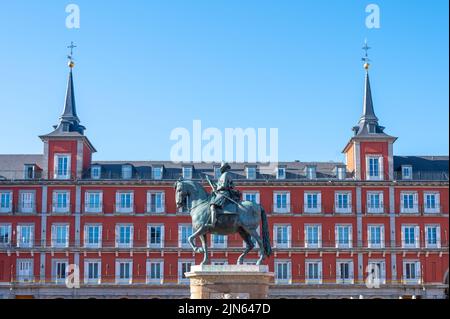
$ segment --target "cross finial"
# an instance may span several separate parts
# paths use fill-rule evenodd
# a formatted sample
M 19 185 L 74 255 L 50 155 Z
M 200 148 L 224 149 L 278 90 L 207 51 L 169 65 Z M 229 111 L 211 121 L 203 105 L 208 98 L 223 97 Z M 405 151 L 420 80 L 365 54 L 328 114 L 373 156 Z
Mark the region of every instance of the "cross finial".
M 76 44 L 75 46 L 73 41 L 71 41 L 71 44 L 66 48 L 70 49 L 70 55 L 68 55 L 68 58 L 71 60 L 73 60 L 73 49 L 77 47 Z
M 369 67 L 369 63 L 370 59 L 368 57 L 368 50 L 371 49 L 368 45 L 367 40 L 368 39 L 365 39 L 364 46 L 362 48 L 365 52 L 365 54 L 362 60 L 364 63 L 364 67 L 367 71 Z

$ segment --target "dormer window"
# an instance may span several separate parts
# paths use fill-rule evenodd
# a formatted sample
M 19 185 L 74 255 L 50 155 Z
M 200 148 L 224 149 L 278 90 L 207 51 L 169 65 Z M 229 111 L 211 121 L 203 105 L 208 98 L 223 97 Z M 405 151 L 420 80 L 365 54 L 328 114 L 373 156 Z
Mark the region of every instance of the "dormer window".
M 35 177 L 35 165 L 33 164 L 25 164 L 24 167 L 24 179 L 34 179 Z
M 412 179 L 412 166 L 410 165 L 402 165 L 401 170 L 402 168 L 402 179 Z
M 256 167 L 246 167 L 246 178 L 249 179 L 253 180 L 256 179 Z
M 122 165 L 122 179 L 131 179 L 132 177 L 132 166 L 128 164 L 126 165 Z
M 187 166 L 182 168 L 182 174 L 184 179 L 192 179 L 192 176 L 193 168 L 189 166 Z
M 152 171 L 153 179 L 157 180 L 161 180 L 163 176 L 163 167 L 159 166 L 156 166 L 152 168 Z
M 284 167 L 278 167 L 277 170 L 277 179 L 285 179 L 286 177 L 286 168 Z
M 376 125 L 374 124 L 370 124 L 369 122 L 368 126 L 368 130 L 370 134 L 375 134 L 376 132 Z
M 93 165 L 91 168 L 91 179 L 100 179 L 101 177 L 101 166 L 99 165 Z
M 68 154 L 56 154 L 54 158 L 54 178 L 57 179 L 69 179 L 70 177 L 70 155 Z
M 306 169 L 306 177 L 309 179 L 316 179 L 316 167 L 314 166 L 307 166 Z
M 214 175 L 215 179 L 219 179 L 221 175 L 221 172 L 220 167 L 216 166 L 215 168 L 214 166 Z
M 336 175 L 337 179 L 342 180 L 344 180 L 346 177 L 346 167 L 342 166 L 338 166 L 336 169 Z

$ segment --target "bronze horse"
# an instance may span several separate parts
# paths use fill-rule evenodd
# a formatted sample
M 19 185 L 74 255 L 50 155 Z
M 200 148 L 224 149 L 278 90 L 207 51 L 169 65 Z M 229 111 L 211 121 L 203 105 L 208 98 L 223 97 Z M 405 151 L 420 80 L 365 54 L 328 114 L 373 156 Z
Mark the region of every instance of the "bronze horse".
M 193 234 L 188 238 L 189 243 L 195 252 L 203 253 L 204 257 L 201 265 L 209 263 L 207 243 L 207 233 L 222 235 L 228 235 L 238 232 L 246 244 L 246 248 L 237 260 L 237 264 L 243 264 L 244 258 L 255 246 L 253 239 L 255 239 L 259 246 L 259 258 L 256 265 L 260 265 L 264 258 L 270 256 L 271 252 L 270 238 L 267 217 L 265 211 L 261 205 L 248 201 L 241 201 L 237 207 L 237 212 L 226 212 L 218 215 L 216 225 L 213 227 L 206 226 L 210 217 L 210 200 L 211 196 L 198 182 L 187 180 L 180 180 L 175 183 L 176 195 L 176 201 L 177 207 L 184 207 L 187 197 L 189 197 L 191 204 L 190 214 L 192 219 Z M 195 247 L 195 240 L 198 236 L 201 241 L 201 247 Z M 261 221 L 262 238 L 256 231 Z

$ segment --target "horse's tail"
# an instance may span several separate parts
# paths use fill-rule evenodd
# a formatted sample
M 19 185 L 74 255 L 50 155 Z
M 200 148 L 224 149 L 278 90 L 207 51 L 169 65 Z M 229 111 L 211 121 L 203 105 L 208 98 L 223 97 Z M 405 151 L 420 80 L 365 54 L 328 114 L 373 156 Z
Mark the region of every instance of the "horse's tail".
M 263 207 L 261 205 L 260 207 L 261 212 L 262 230 L 262 237 L 264 249 L 266 256 L 270 256 L 272 252 L 272 250 L 270 242 L 270 234 L 269 229 L 267 216 L 265 211 Z

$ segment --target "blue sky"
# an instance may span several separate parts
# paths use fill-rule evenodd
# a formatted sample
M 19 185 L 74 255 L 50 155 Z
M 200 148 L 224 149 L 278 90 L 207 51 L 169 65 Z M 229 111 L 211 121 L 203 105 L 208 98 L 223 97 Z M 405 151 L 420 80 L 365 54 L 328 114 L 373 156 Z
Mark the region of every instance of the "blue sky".
M 191 129 L 194 118 L 202 120 L 203 127 L 230 127 L 279 128 L 279 159 L 284 160 L 320 161 L 343 160 L 341 152 L 361 114 L 364 74 L 361 61 L 363 40 L 367 38 L 371 47 L 371 83 L 376 114 L 387 133 L 399 137 L 394 150 L 397 155 L 445 155 L 449 153 L 448 1 L 253 1 L 222 0 L 118 1 L 74 1 L 81 9 L 81 29 L 65 28 L 67 1 L 34 1 L 16 0 L 0 4 L 0 37 L 2 41 L 0 53 L 0 154 L 42 153 L 42 143 L 36 136 L 50 132 L 62 111 L 67 76 L 66 47 L 73 39 L 77 45 L 74 75 L 78 114 L 87 129 L 86 134 L 97 149 L 96 160 L 168 160 L 173 141 L 169 140 L 170 133 L 176 126 Z M 381 29 L 367 29 L 365 8 L 371 2 L 380 6 Z

